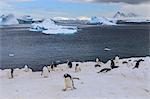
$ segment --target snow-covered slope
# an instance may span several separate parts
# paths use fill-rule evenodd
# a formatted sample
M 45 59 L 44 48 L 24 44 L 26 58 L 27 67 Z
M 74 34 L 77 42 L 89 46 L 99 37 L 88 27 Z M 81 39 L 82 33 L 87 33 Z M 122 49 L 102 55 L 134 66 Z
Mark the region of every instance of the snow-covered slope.
M 46 34 L 71 34 L 77 32 L 77 28 L 72 26 L 63 26 L 57 25 L 54 23 L 55 22 L 50 19 L 46 19 L 41 23 L 36 23 L 32 24 L 31 29 L 30 27 L 30 31 L 38 31 L 42 32 Z
M 0 25 L 7 25 L 18 24 L 18 22 L 14 15 L 12 14 L 7 14 L 9 15 L 4 15 L 0 16 Z
M 131 13 L 127 13 L 119 12 L 119 11 L 112 17 L 115 18 L 133 18 L 138 17 L 138 15 L 134 13 L 130 12 Z
M 89 24 L 93 24 L 106 25 L 117 25 L 114 23 L 109 21 L 108 19 L 100 17 L 92 17 L 90 21 L 89 20 Z
M 21 69 L 15 69 L 14 74 L 15 72 L 15 75 L 13 79 L 9 79 L 6 77 L 7 73 L 6 70 L 0 70 L 0 99 L 148 99 L 150 96 L 150 65 L 149 67 L 150 61 L 150 57 L 138 57 L 140 58 L 135 58 L 119 59 L 118 64 L 119 62 L 119 68 L 114 69 L 106 73 L 96 73 L 103 68 L 111 66 L 109 62 L 106 63 L 100 62 L 101 67 L 94 68 L 96 67 L 93 66 L 97 63 L 95 62 L 73 62 L 73 68 L 69 69 L 68 67 L 67 69 L 67 64 L 62 64 L 58 65 L 58 68 L 54 70 L 56 71 L 51 71 L 48 78 L 44 78 L 41 76 L 41 72 L 26 72 Z M 77 89 L 72 90 L 62 91 L 64 87 L 64 81 L 63 76 L 65 73 L 69 73 L 72 77 L 79 77 L 80 80 L 74 80 L 74 84 Z M 143 59 L 144 61 L 139 64 L 139 68 L 135 69 L 132 68 L 135 66 L 136 60 L 140 60 L 138 59 Z M 81 71 L 79 72 L 75 72 L 75 64 L 78 63 L 81 69 Z M 131 59 L 130 64 L 126 62 L 130 61 Z

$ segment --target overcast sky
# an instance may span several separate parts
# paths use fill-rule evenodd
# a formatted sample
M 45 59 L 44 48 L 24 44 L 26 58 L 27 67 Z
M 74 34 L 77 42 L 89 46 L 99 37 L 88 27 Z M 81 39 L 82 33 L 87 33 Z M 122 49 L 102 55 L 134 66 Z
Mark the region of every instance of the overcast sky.
M 117 11 L 126 12 L 124 13 L 131 12 L 135 13 L 142 16 L 150 17 L 150 10 L 149 12 L 150 6 L 150 0 L 0 0 L 0 14 L 11 13 L 12 13 L 18 16 L 23 15 L 30 15 L 42 17 L 59 17 L 57 16 L 66 17 L 76 17 L 85 16 L 89 17 L 93 16 L 97 16 L 112 17 Z

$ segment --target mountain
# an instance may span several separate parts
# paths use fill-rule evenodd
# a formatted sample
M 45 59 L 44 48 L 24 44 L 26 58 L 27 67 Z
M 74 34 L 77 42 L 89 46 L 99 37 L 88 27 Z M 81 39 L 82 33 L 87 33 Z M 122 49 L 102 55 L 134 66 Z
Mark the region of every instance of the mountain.
M 139 16 L 137 14 L 130 12 L 132 13 L 128 13 L 126 14 L 118 11 L 113 17 L 114 18 L 124 18 L 135 17 Z

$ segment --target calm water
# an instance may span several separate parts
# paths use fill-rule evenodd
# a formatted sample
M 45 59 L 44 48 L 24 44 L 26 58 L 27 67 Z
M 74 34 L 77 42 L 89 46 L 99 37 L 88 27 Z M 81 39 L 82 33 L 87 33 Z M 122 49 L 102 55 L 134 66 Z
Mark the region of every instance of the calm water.
M 115 55 L 119 55 L 120 57 L 143 56 L 150 55 L 150 26 L 146 25 L 124 25 L 122 26 L 112 26 L 86 27 L 74 34 L 68 35 L 59 34 L 57 35 L 46 35 L 41 33 L 33 32 L 29 32 L 27 28 L 25 27 L 8 27 L 0 28 L 0 68 L 7 68 L 12 67 L 14 68 L 18 67 L 22 67 L 26 64 L 27 64 L 35 70 L 40 70 L 44 65 L 51 64 L 52 61 L 57 61 L 66 62 L 67 59 L 75 61 L 81 61 L 94 60 L 98 56 L 101 60 L 106 61 L 109 59 L 113 58 Z M 105 46 L 111 49 L 110 51 L 104 51 Z

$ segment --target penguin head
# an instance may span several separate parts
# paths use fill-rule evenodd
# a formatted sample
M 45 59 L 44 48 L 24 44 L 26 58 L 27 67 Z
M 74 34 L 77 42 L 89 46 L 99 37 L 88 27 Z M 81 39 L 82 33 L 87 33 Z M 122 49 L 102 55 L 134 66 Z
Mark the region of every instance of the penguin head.
M 65 75 L 64 73 L 64 78 L 69 78 L 67 77 L 71 78 L 71 75 L 66 73 Z

